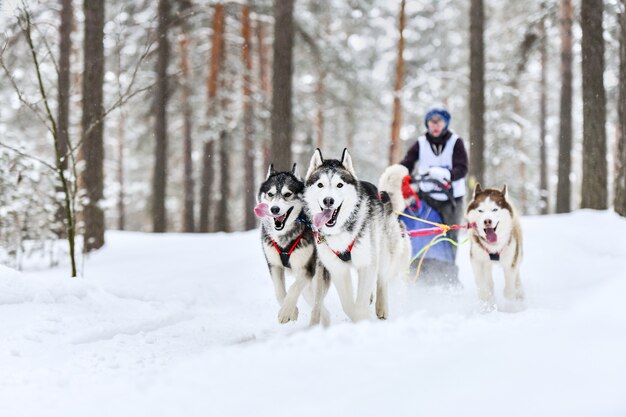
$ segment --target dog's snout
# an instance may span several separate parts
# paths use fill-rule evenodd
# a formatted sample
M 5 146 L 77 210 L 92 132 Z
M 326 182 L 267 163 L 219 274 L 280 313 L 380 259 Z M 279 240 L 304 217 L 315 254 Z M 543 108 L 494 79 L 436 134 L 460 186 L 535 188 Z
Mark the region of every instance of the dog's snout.
M 491 227 L 492 225 L 492 220 L 490 219 L 485 219 L 484 221 L 484 225 L 487 227 Z
M 278 214 L 280 212 L 280 208 L 277 206 L 272 206 L 270 209 L 271 213 L 274 214 Z
M 333 206 L 334 202 L 334 199 L 331 197 L 327 197 L 323 199 L 323 201 L 324 205 L 329 208 Z

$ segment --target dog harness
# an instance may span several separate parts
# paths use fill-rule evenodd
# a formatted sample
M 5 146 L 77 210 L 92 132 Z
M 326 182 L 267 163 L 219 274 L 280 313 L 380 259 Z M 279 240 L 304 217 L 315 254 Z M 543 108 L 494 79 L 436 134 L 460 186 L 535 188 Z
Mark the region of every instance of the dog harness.
M 352 241 L 352 242 L 344 252 L 342 252 L 336 251 L 329 247 L 338 258 L 342 260 L 342 261 L 347 262 L 351 261 L 351 252 L 355 243 L 356 239 Z
M 291 245 L 288 250 L 281 248 L 272 238 L 271 241 L 274 247 L 277 251 L 280 257 L 282 265 L 287 268 L 290 268 L 290 256 L 296 248 L 300 242 L 306 230 L 306 228 L 295 240 Z
M 340 259 L 345 262 L 351 261 L 351 252 L 356 241 L 356 238 L 352 241 L 346 250 L 342 252 L 332 249 L 327 243 L 325 238 L 321 234 L 314 230 L 313 233 L 315 240 L 318 245 L 322 243 L 326 243 L 330 250 Z

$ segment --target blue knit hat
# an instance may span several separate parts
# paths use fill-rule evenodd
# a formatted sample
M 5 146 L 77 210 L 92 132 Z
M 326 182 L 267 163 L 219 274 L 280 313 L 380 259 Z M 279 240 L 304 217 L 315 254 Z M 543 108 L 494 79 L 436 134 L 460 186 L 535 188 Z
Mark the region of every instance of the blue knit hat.
M 424 123 L 427 129 L 428 127 L 428 121 L 436 116 L 440 117 L 445 123 L 445 129 L 447 129 L 451 120 L 451 116 L 449 112 L 443 107 L 432 107 L 426 114 L 424 118 Z

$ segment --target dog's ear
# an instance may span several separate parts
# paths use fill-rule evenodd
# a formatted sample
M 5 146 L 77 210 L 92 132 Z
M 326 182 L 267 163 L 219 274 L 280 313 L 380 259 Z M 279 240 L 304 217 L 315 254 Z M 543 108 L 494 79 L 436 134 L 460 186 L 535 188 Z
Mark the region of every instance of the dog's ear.
M 301 178 L 298 171 L 297 167 L 297 163 L 294 163 L 292 169 L 292 173 L 296 178 L 301 179 Z
M 344 148 L 342 156 L 341 162 L 344 167 L 355 179 L 357 178 L 353 166 L 351 157 L 347 149 L 348 148 Z
M 274 168 L 273 164 L 270 164 L 267 173 L 266 180 L 272 175 L 276 173 L 275 169 Z
M 505 183 L 501 191 L 505 199 L 505 201 L 508 197 L 508 193 L 507 186 Z
M 305 180 L 309 180 L 308 179 L 315 169 L 316 169 L 323 164 L 323 159 L 322 154 L 319 148 L 317 148 L 314 153 L 311 159 L 310 164 L 305 177 Z
M 478 194 L 482 193 L 483 191 L 482 187 L 481 187 L 480 183 L 476 183 L 474 190 L 473 197 L 476 198 Z

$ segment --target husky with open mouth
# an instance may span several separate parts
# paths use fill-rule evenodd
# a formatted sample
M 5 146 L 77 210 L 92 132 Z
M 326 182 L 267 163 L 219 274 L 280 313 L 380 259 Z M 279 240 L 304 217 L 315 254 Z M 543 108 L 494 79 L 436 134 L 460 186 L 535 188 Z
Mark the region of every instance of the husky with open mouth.
M 305 214 L 303 197 L 304 183 L 298 176 L 295 163 L 292 171 L 278 172 L 270 165 L 266 179 L 262 184 L 257 196 L 257 205 L 254 210 L 261 221 L 261 231 L 263 248 L 274 287 L 276 297 L 281 307 L 278 314 L 278 319 L 281 324 L 296 320 L 298 316 L 297 301 L 302 292 L 312 306 L 311 325 L 317 324 L 321 321 L 325 326 L 329 324 L 329 314 L 322 304 L 330 282 L 329 274 L 318 261 L 312 232 L 309 221 Z M 285 284 L 285 271 L 289 271 L 295 276 L 295 281 L 287 292 Z
M 396 213 L 404 208 L 401 190 L 402 178 L 409 173 L 404 167 L 396 166 L 401 172 L 381 177 L 381 192 L 371 183 L 358 180 L 348 151 L 344 150 L 341 160 L 323 159 L 321 152 L 318 148 L 312 158 L 305 179 L 305 194 L 306 207 L 312 222 L 316 237 L 316 246 L 319 259 L 330 273 L 331 280 L 335 285 L 344 311 L 351 320 L 357 321 L 369 318 L 369 306 L 372 295 L 376 291 L 376 313 L 378 318 L 386 319 L 389 313 L 387 289 L 387 283 L 390 278 L 404 272 L 408 266 L 410 254 L 410 244 L 408 238 L 403 232 L 404 228 Z M 351 268 L 356 268 L 358 278 L 356 301 L 353 292 Z
M 482 189 L 478 183 L 474 191 L 473 198 L 466 210 L 466 217 L 469 222 L 468 232 L 470 241 L 470 258 L 480 299 L 486 311 L 496 309 L 494 294 L 494 284 L 492 276 L 492 265 L 496 263 L 503 267 L 505 279 L 504 295 L 506 299 L 513 301 L 523 301 L 524 295 L 519 269 L 522 258 L 522 233 L 519 220 L 513 207 L 508 199 L 506 185 L 502 190 L 494 189 Z

